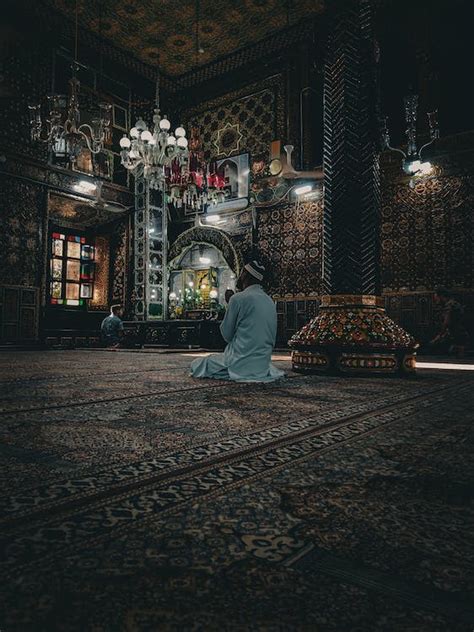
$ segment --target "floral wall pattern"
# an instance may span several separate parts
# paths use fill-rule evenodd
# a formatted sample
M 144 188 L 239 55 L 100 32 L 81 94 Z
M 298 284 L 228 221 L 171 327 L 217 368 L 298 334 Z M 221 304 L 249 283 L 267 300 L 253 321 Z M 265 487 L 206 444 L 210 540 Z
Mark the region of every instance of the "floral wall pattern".
M 473 257 L 472 246 L 474 191 L 474 176 L 449 175 L 422 180 L 412 188 L 405 182 L 387 180 L 383 188 L 381 237 L 382 255 L 382 278 L 384 291 L 426 291 L 440 285 L 455 289 L 473 288 Z
M 274 297 L 308 296 L 319 294 L 321 277 L 321 260 L 322 215 L 323 205 L 322 201 L 302 203 L 299 205 L 289 204 L 258 211 L 257 246 L 259 252 L 266 261 L 271 274 L 269 290 Z

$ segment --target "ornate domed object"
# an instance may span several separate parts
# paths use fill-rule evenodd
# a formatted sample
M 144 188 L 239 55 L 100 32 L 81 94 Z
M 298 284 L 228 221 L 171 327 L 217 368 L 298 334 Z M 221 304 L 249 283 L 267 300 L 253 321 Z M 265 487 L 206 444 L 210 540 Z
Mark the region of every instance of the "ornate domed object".
M 289 344 L 292 349 L 292 361 L 294 370 L 320 371 L 337 373 L 404 374 L 414 373 L 416 368 L 415 351 L 418 345 L 413 338 L 386 315 L 381 297 L 362 295 L 335 295 L 323 296 L 320 313 L 290 339 Z

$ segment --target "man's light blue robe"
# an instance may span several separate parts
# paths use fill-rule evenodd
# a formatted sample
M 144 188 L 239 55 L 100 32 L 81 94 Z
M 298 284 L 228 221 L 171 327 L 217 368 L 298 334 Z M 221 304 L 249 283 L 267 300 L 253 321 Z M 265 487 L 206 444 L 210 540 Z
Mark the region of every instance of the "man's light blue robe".
M 220 328 L 223 337 L 227 343 L 224 353 L 211 355 L 207 357 L 194 360 L 191 365 L 191 374 L 197 378 L 205 378 L 224 379 L 242 382 L 270 382 L 284 376 L 284 372 L 273 366 L 271 362 L 271 356 L 275 342 L 277 330 L 277 318 L 275 305 L 272 300 L 264 291 L 260 285 L 254 284 L 231 297 L 227 311 Z

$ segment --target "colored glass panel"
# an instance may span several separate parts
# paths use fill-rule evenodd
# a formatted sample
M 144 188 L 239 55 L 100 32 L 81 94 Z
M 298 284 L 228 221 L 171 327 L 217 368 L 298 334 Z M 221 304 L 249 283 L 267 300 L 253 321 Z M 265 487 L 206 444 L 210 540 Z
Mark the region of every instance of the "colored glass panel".
M 78 283 L 67 283 L 66 286 L 66 298 L 69 299 L 79 299 L 79 289 L 80 287 Z
M 63 240 L 59 239 L 53 239 L 52 244 L 52 254 L 55 256 L 61 257 L 63 256 L 64 244 Z
M 93 260 L 94 258 L 94 249 L 92 246 L 88 245 L 82 245 L 81 252 L 81 258 L 87 260 Z
M 61 280 L 62 278 L 62 269 L 63 263 L 62 259 L 52 259 L 51 262 L 51 276 L 53 280 Z
M 81 285 L 81 289 L 80 294 L 81 298 L 92 298 L 93 287 L 92 284 L 86 283 L 82 283 Z
M 54 298 L 61 298 L 62 294 L 62 283 L 57 281 L 53 281 L 51 284 L 51 296 Z
M 66 272 L 67 280 L 78 281 L 80 280 L 80 263 L 78 260 L 74 260 L 68 259 L 67 262 L 67 270 Z
M 79 243 L 70 241 L 69 243 L 68 241 L 67 256 L 70 257 L 79 259 L 80 257 L 81 248 Z
M 94 277 L 94 266 L 93 264 L 83 263 L 81 266 L 81 280 L 92 280 Z

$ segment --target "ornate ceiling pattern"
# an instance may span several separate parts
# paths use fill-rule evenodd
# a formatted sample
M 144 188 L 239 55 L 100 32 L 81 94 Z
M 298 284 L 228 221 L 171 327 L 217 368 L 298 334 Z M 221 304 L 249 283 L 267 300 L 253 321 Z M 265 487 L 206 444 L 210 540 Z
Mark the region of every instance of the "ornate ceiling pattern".
M 167 74 L 175 77 L 207 64 L 284 30 L 289 25 L 319 14 L 323 11 L 323 0 L 199 0 L 199 21 L 197 22 L 197 0 L 104 0 L 99 3 L 95 0 L 79 0 L 79 19 L 81 27 L 98 35 L 147 64 L 160 67 Z M 70 19 L 74 18 L 75 0 L 44 0 L 47 5 L 58 10 Z

